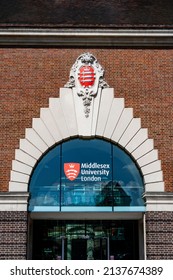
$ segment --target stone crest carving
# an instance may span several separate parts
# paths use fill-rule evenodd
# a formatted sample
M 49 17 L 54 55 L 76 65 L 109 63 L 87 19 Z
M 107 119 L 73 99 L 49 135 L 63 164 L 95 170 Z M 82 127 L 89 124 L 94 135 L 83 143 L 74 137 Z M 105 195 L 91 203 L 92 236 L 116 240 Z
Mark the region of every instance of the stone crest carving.
M 79 97 L 81 97 L 83 101 L 85 117 L 89 117 L 91 103 L 93 99 L 97 96 L 98 88 L 104 88 L 109 87 L 105 80 L 104 79 L 104 70 L 93 55 L 89 53 L 84 53 L 78 57 L 76 61 L 72 67 L 70 73 L 69 80 L 65 86 L 66 87 L 71 88 L 75 88 L 77 93 Z

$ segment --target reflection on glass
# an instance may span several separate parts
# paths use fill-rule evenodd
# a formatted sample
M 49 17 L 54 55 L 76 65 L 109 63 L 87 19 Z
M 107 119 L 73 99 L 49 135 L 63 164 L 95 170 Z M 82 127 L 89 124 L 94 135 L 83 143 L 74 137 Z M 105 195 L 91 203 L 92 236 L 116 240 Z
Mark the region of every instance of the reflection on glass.
M 56 206 L 60 204 L 60 146 L 57 146 L 46 154 L 40 161 L 37 165 L 32 175 L 29 187 L 30 195 L 29 208 L 31 211 L 34 206 Z
M 122 206 L 143 206 L 144 202 L 142 198 L 143 191 L 144 191 L 142 178 L 140 173 L 137 167 L 129 155 L 122 150 L 118 147 L 117 146 L 113 146 L 113 181 L 114 179 L 113 188 L 114 204 L 115 206 L 119 205 Z
M 136 165 L 130 156 L 120 148 L 108 142 L 98 139 L 87 140 L 81 139 L 73 139 L 57 146 L 48 152 L 40 161 L 37 165 L 32 175 L 29 187 L 30 195 L 29 210 L 32 211 L 35 206 L 59 206 L 61 211 L 67 207 L 108 207 L 115 211 L 117 207 L 122 207 L 143 206 L 144 202 L 142 196 L 144 190 L 142 177 Z
M 86 140 L 76 139 L 72 141 L 67 142 L 62 145 L 62 173 L 61 177 L 62 179 L 62 194 L 61 199 L 62 206 L 99 206 L 104 205 L 103 203 L 105 196 L 102 190 L 106 188 L 105 186 L 112 180 L 111 157 L 111 147 L 110 143 L 100 140 L 96 139 L 90 140 Z M 70 180 L 68 176 L 70 168 L 74 173 L 75 167 L 77 176 L 74 180 Z
M 104 260 L 113 259 L 121 260 L 125 259 L 129 260 L 138 259 L 138 221 L 114 220 L 98 220 L 93 221 L 89 220 L 86 221 L 82 220 L 63 220 L 34 220 L 33 233 L 33 254 L 32 259 L 44 260 L 48 259 L 53 260 L 61 259 L 70 260 Z

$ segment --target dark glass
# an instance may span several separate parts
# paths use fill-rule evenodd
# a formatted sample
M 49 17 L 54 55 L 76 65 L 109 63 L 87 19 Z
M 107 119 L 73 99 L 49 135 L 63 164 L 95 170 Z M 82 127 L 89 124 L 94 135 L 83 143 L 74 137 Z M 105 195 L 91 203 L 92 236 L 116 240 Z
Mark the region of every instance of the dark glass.
M 129 260 L 138 259 L 138 253 L 139 249 L 138 244 L 138 222 L 136 221 L 114 221 L 112 225 L 110 239 L 109 237 L 110 245 L 110 258 L 120 260 Z
M 74 260 L 87 260 L 87 241 L 86 239 L 78 238 L 76 239 L 72 239 L 71 244 L 71 259 Z
M 33 254 L 32 259 L 42 259 L 44 260 L 49 259 L 84 260 L 106 260 L 110 259 L 114 260 L 134 260 L 139 258 L 138 222 L 133 220 L 129 221 L 125 220 L 124 221 L 116 220 L 106 220 L 87 221 L 81 220 L 75 221 L 67 220 L 63 221 L 49 220 L 33 220 Z

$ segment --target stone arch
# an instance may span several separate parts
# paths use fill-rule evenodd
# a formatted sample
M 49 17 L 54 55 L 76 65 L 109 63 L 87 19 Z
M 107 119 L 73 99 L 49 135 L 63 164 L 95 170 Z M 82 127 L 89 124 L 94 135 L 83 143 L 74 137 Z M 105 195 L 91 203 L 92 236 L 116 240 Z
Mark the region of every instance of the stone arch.
M 43 154 L 55 144 L 71 137 L 100 137 L 113 142 L 119 145 L 131 155 L 139 167 L 143 176 L 146 192 L 164 191 L 163 173 L 161 169 L 161 162 L 158 158 L 158 152 L 154 147 L 154 140 L 148 138 L 148 129 L 141 127 L 141 119 L 133 117 L 133 109 L 125 107 L 124 98 L 114 98 L 114 89 L 110 88 L 103 89 L 99 88 L 97 98 L 93 98 L 90 110 L 90 115 L 86 118 L 83 112 L 83 105 L 81 99 L 76 93 L 75 88 L 60 88 L 60 98 L 49 98 L 49 108 L 40 108 L 40 118 L 33 118 L 31 128 L 26 128 L 24 139 L 20 139 L 19 149 L 15 149 L 15 158 L 12 162 L 12 167 L 9 188 L 9 192 L 27 192 L 29 179 L 36 163 Z

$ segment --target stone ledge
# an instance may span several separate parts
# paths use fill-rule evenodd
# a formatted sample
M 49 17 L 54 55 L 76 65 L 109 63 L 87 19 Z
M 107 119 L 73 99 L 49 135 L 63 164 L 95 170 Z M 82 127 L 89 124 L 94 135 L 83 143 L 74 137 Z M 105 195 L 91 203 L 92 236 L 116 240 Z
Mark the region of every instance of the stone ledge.
M 142 47 L 152 47 L 150 46 L 159 47 L 157 46 L 168 47 L 173 46 L 173 29 L 163 29 L 165 30 L 158 29 L 154 30 L 150 29 L 130 29 L 124 30 L 104 29 L 100 30 L 96 29 L 45 29 L 9 28 L 5 29 L 0 29 L 0 45 L 13 46 L 15 45 L 20 46 L 63 46 L 83 46 L 87 47 L 92 46 L 105 46 L 109 47 L 116 46 L 126 46 L 133 47 L 137 46 Z
M 28 200 L 29 194 L 28 192 L 4 192 L 2 193 L 1 191 L 0 196 L 0 211 L 27 211 Z
M 173 211 L 173 193 L 169 192 L 145 192 L 143 195 L 144 200 L 145 198 L 146 204 L 146 210 L 149 211 Z

